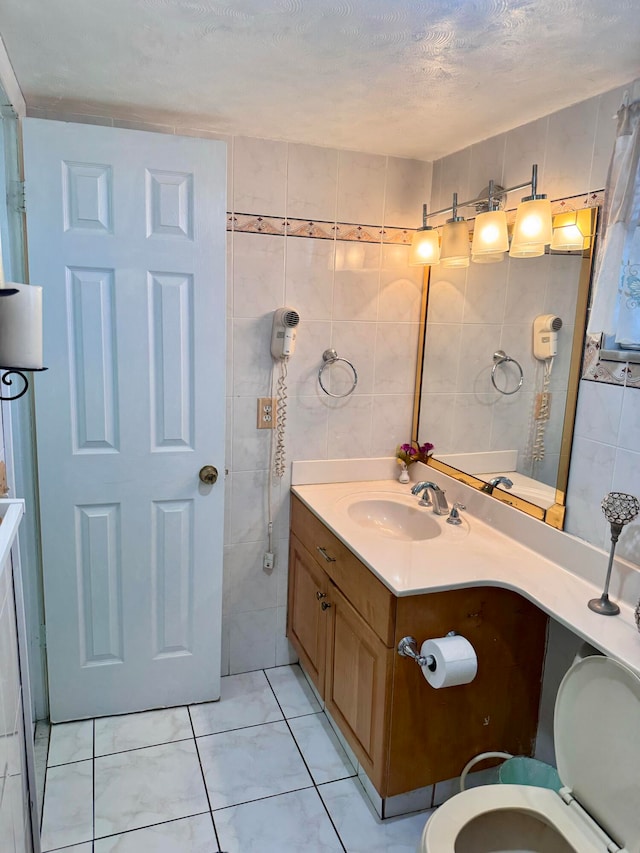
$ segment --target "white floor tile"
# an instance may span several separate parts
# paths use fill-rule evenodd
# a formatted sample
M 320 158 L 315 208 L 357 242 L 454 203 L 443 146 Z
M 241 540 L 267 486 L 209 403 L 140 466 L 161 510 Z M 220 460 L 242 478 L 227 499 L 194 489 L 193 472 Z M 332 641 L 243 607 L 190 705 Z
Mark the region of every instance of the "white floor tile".
M 346 848 L 349 853 L 415 853 L 425 824 L 430 812 L 420 813 L 381 821 L 375 814 L 373 808 L 357 779 L 347 779 L 320 786 L 319 791 L 337 830 Z
M 91 840 L 93 835 L 93 770 L 91 760 L 48 768 L 41 838 L 42 850 L 46 851 Z
M 74 845 L 69 847 L 65 847 L 60 853 L 93 853 L 93 846 L 92 842 L 89 842 L 78 845 Z
M 229 806 L 310 786 L 312 782 L 286 724 L 282 721 L 199 738 L 197 742 L 208 791 L 213 809 Z
M 207 813 L 129 832 L 97 840 L 94 846 L 94 853 L 211 853 L 218 850 L 211 815 Z
M 266 674 L 286 718 L 290 718 L 320 711 L 321 709 L 300 667 L 296 665 L 278 667 L 267 670 Z
M 95 758 L 95 837 L 101 837 L 174 819 L 198 814 L 208 811 L 208 804 L 194 741 L 182 741 Z
M 49 767 L 77 761 L 93 759 L 93 720 L 56 724 L 51 727 L 48 760 Z
M 98 756 L 187 739 L 194 737 L 186 706 L 97 719 L 95 723 L 95 755 Z
M 228 676 L 221 679 L 221 699 L 217 702 L 207 703 L 189 706 L 196 737 L 204 735 L 281 720 L 282 714 L 262 670 L 238 675 Z
M 310 772 L 316 784 L 320 784 L 334 781 L 356 775 L 357 771 L 349 760 L 323 712 L 294 718 L 289 721 L 290 728 L 299 747 Z
M 343 849 L 315 789 L 306 789 L 216 811 L 214 817 L 222 849 L 230 853 L 342 853 Z

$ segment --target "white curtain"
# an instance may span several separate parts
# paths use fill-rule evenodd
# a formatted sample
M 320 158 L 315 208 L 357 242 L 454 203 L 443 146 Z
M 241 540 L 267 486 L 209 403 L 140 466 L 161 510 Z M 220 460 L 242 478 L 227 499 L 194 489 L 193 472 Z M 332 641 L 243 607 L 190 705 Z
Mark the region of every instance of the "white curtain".
M 622 106 L 618 113 L 618 126 L 614 150 L 608 173 L 600 244 L 597 255 L 594 276 L 594 294 L 588 332 L 596 333 L 604 332 L 605 336 L 622 348 L 640 349 L 640 216 L 640 99 Z

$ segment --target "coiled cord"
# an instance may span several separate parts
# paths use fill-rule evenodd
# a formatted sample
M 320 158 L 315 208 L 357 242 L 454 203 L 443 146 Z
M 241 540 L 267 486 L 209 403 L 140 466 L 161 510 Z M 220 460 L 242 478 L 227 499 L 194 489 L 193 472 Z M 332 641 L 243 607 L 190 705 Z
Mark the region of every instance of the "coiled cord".
M 286 418 L 287 396 L 286 391 L 287 363 L 288 359 L 280 359 L 280 372 L 277 383 L 276 390 L 277 403 L 276 416 L 275 443 L 274 464 L 273 468 L 275 476 L 280 479 L 284 476 L 286 468 L 286 460 L 285 437 Z
M 535 423 L 534 441 L 532 449 L 532 462 L 538 462 L 543 461 L 545 454 L 544 438 L 545 434 L 546 426 L 550 416 L 550 410 L 551 396 L 549 390 L 551 372 L 553 361 L 553 357 L 545 361 L 542 393 L 539 396 L 539 405 L 537 404 L 537 410 L 535 414 Z

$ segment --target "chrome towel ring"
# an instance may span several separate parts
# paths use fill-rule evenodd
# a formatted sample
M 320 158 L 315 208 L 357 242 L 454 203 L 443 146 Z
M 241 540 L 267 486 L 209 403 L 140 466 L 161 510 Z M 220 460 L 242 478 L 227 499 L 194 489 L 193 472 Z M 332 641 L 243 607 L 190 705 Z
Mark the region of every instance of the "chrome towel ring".
M 352 363 L 346 359 L 338 356 L 335 349 L 328 349 L 324 351 L 322 356 L 323 362 L 318 372 L 318 381 L 323 392 L 331 397 L 338 398 L 348 397 L 356 388 L 358 381 L 358 375 L 356 369 Z M 336 394 L 329 391 L 325 386 L 322 379 L 323 373 L 327 367 L 328 367 L 338 362 L 342 362 L 349 366 L 353 373 L 353 383 L 350 389 L 341 394 Z
M 502 350 L 499 350 L 493 353 L 493 361 L 494 363 L 491 372 L 491 380 L 494 387 L 498 392 L 504 395 L 511 395 L 516 393 L 521 387 L 523 383 L 523 371 L 521 366 L 516 360 L 509 356 Z M 495 372 L 498 366 L 507 362 L 511 362 L 518 367 L 520 376 L 518 384 L 513 390 L 509 391 L 503 390 L 496 384 L 495 377 Z

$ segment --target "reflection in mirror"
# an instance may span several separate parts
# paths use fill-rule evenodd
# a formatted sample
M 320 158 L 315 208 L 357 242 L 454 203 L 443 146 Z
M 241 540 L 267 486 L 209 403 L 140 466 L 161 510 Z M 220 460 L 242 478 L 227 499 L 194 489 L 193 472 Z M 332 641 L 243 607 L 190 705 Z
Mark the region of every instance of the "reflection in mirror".
M 425 340 L 416 436 L 422 441 L 431 441 L 436 447 L 431 465 L 562 528 L 567 479 L 590 280 L 593 239 L 586 239 L 583 251 L 553 251 L 536 258 L 506 258 L 502 263 L 472 264 L 466 269 L 431 268 L 428 287 Z M 596 209 L 579 211 L 589 218 L 589 234 L 594 234 Z M 514 483 L 510 489 L 505 481 L 492 486 L 490 480 L 503 476 Z M 553 224 L 566 224 L 560 219 Z

